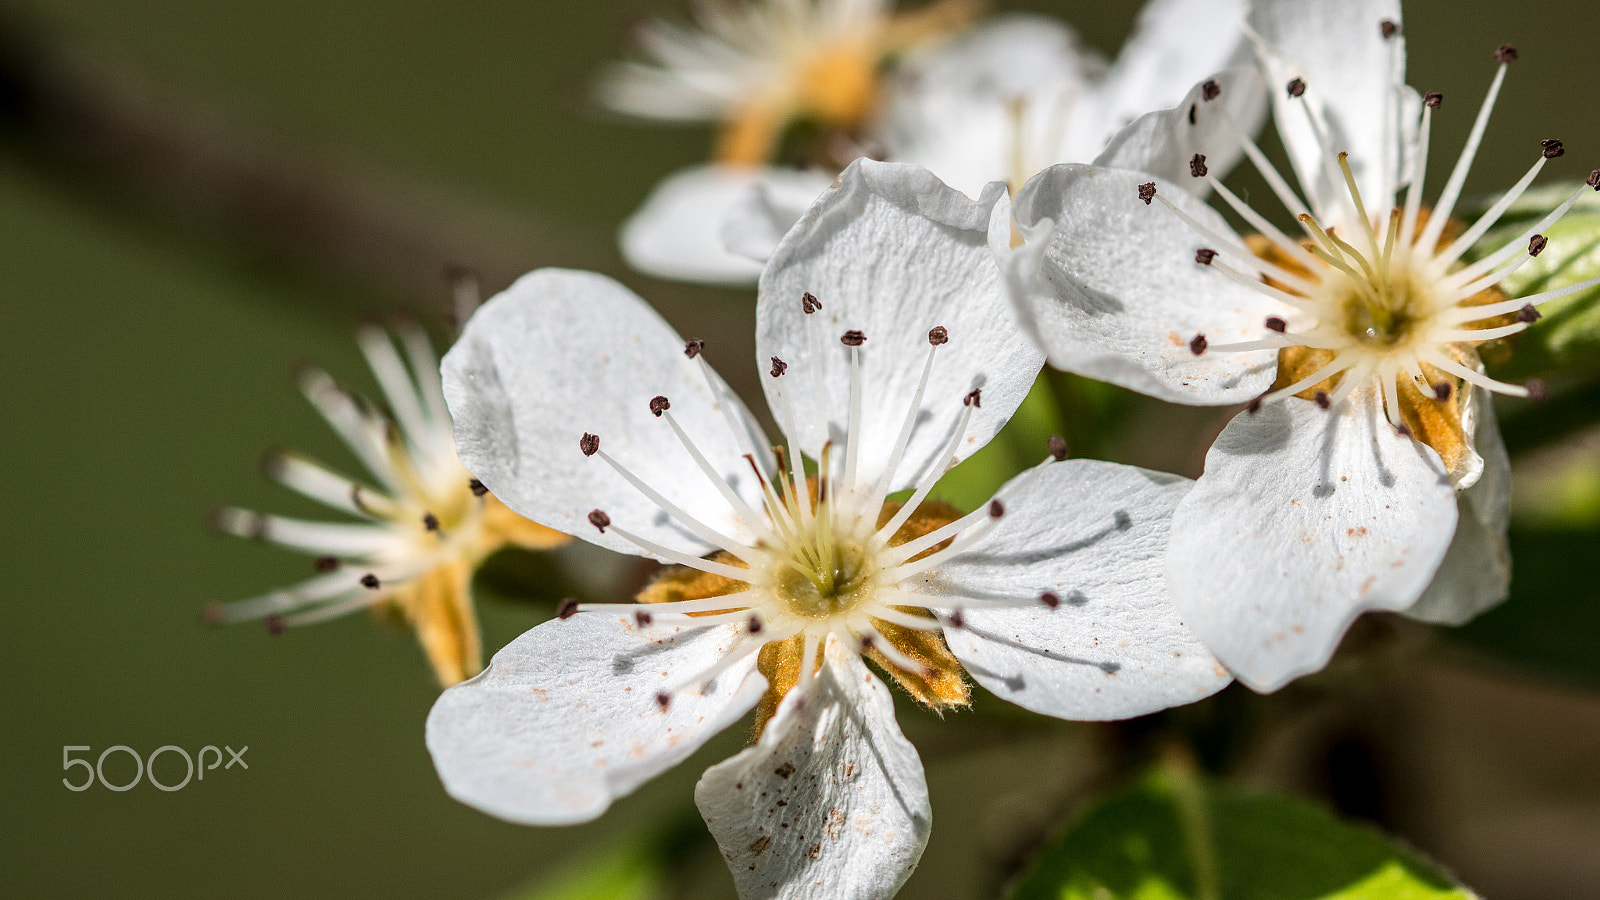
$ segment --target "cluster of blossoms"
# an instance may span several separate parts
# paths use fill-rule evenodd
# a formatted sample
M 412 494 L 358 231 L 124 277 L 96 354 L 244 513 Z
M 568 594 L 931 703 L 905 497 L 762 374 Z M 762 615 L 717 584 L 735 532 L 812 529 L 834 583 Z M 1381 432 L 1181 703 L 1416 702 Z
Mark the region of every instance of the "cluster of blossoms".
M 809 115 L 827 135 L 819 151 L 780 157 L 777 130 L 788 119 L 767 121 L 760 153 L 729 153 L 724 139 L 718 161 L 667 177 L 623 228 L 622 251 L 634 267 L 665 278 L 740 285 L 754 284 L 778 242 L 848 161 L 862 155 L 925 166 L 947 184 L 976 197 L 990 181 L 1004 181 L 1015 191 L 1034 173 L 1058 162 L 1085 161 L 1160 172 L 1189 158 L 1183 147 L 1165 146 L 1189 135 L 1177 130 L 1123 129 L 1148 111 L 1188 104 L 1184 92 L 1207 76 L 1244 79 L 1224 100 L 1243 127 L 1254 130 L 1264 109 L 1264 93 L 1243 63 L 1249 53 L 1237 24 L 1240 0 L 1150 0 L 1119 57 L 1108 65 L 1060 21 L 1033 15 L 1003 15 L 956 35 L 951 0 L 914 14 L 915 28 L 891 27 L 885 0 L 774 0 L 706 8 L 704 34 L 654 22 L 640 36 L 656 65 L 625 64 L 610 72 L 600 98 L 614 109 L 638 116 L 723 120 L 736 132 L 749 111 L 773 107 L 772 97 L 813 99 L 782 106 L 789 116 Z M 827 109 L 849 109 L 850 116 L 826 115 Z M 901 39 L 885 45 L 880 37 L 893 34 Z
M 1031 711 L 1071 720 L 1115 720 L 1197 701 L 1238 680 L 1264 692 L 1324 666 L 1357 614 L 1381 609 L 1459 624 L 1506 597 L 1508 468 L 1491 394 L 1539 398 L 1543 385 L 1491 379 L 1477 349 L 1527 329 L 1542 303 L 1594 286 L 1594 280 L 1519 298 L 1502 293 L 1503 281 L 1549 246 L 1544 232 L 1600 180 L 1600 170 L 1524 233 L 1470 261 L 1468 256 L 1564 147 L 1544 139 L 1531 170 L 1469 226 L 1453 215 L 1515 50 L 1507 45 L 1466 145 L 1432 206 L 1424 204 L 1431 126 L 1444 98 L 1406 86 L 1404 37 L 1397 0 L 1153 0 L 1119 60 L 1105 68 L 1055 22 L 1013 18 L 954 35 L 972 14 L 952 1 L 897 16 L 884 0 L 749 0 L 701 10 L 701 30 L 655 23 L 642 34 L 649 61 L 621 66 L 605 84 L 607 103 L 644 116 L 721 122 L 718 164 L 672 177 L 626 229 L 629 259 L 660 274 L 721 282 L 759 278 L 756 344 L 775 443 L 707 362 L 714 348 L 679 336 L 627 288 L 596 274 L 546 268 L 525 276 L 474 314 L 435 379 L 424 339 L 408 333 L 411 373 L 381 333 L 362 334 L 398 426 L 312 375 L 306 391 L 384 486 L 369 490 L 290 456 L 274 468 L 283 483 L 372 523 L 328 526 L 228 511 L 224 527 L 325 555 L 313 581 L 218 613 L 288 624 L 387 601 L 410 617 L 447 685 L 477 671 L 467 578 L 502 543 L 547 546 L 567 536 L 667 565 L 630 603 L 563 603 L 556 616 L 503 648 L 484 672 L 442 693 L 427 721 L 426 742 L 449 794 L 508 821 L 549 826 L 587 821 L 754 710 L 754 742 L 704 773 L 694 795 L 744 897 L 889 897 L 912 873 L 932 818 L 919 758 L 896 725 L 889 689 L 868 664 L 935 711 L 969 705 L 972 682 Z M 1047 364 L 1177 403 L 1242 407 L 1214 442 L 1199 480 L 1068 456 L 1060 438 L 976 511 L 956 510 L 933 496 L 941 477 L 996 436 Z M 831 128 L 851 158 L 869 144 L 886 156 L 808 170 L 772 166 L 787 125 L 803 119 Z M 1221 181 L 1241 159 L 1254 165 L 1299 231 L 1289 235 Z M 1270 105 L 1298 191 L 1254 143 Z M 1217 206 L 1254 231 L 1241 237 Z

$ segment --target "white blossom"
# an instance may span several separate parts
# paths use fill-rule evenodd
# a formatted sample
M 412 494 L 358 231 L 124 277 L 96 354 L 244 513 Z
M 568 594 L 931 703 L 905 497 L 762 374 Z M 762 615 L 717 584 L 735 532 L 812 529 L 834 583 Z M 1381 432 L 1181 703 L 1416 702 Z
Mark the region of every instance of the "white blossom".
M 1460 622 L 1504 598 L 1509 570 L 1505 545 L 1507 468 L 1489 393 L 1526 396 L 1542 388 L 1497 382 L 1484 374 L 1475 346 L 1517 333 L 1537 319 L 1536 305 L 1587 287 L 1589 283 L 1511 300 L 1498 292 L 1498 283 L 1545 248 L 1542 234 L 1600 175 L 1519 236 L 1471 265 L 1461 259 L 1548 163 L 1564 153 L 1559 141 L 1542 141 L 1532 169 L 1469 228 L 1450 219 L 1515 51 L 1508 46 L 1466 144 L 1431 211 L 1422 205 L 1431 123 L 1444 98 L 1434 92 L 1422 97 L 1404 84 L 1404 37 L 1395 0 L 1323 4 L 1292 0 L 1250 3 L 1248 22 L 1266 79 L 1276 86 L 1275 119 L 1302 192 L 1296 193 L 1242 130 L 1217 115 L 1210 146 L 1192 156 L 1186 176 L 1078 166 L 1057 166 L 1034 179 L 1017 198 L 1014 215 L 1027 243 L 1002 257 L 1014 302 L 1053 364 L 1181 403 L 1251 403 L 1218 437 L 1195 489 L 1179 506 L 1167 569 L 1175 604 L 1240 680 L 1265 691 L 1325 664 L 1351 621 L 1363 610 L 1403 610 L 1432 621 Z M 1244 151 L 1301 228 L 1292 238 L 1219 182 L 1206 154 Z M 1205 187 L 1259 234 L 1245 240 L 1185 187 Z
M 783 240 L 762 280 L 756 327 L 764 390 L 783 439 L 774 447 L 706 361 L 711 348 L 679 337 L 635 295 L 603 276 L 548 268 L 526 276 L 476 314 L 443 367 L 463 460 L 515 510 L 604 547 L 676 564 L 634 604 L 573 604 L 503 649 L 481 677 L 444 693 L 428 718 L 428 745 L 447 791 L 462 801 L 513 822 L 549 825 L 587 821 L 760 704 L 757 742 L 703 775 L 695 796 L 744 897 L 889 897 L 910 874 L 927 838 L 931 812 L 918 755 L 895 726 L 888 688 L 863 665 L 863 656 L 930 706 L 965 705 L 963 670 L 993 693 L 1041 713 L 1080 720 L 1131 716 L 1206 697 L 1230 679 L 1169 606 L 1159 568 L 1170 513 L 1189 484 L 1179 477 L 1066 457 L 1061 445 L 968 516 L 928 499 L 941 474 L 990 440 L 1025 396 L 1043 360 L 1011 323 L 985 239 L 992 218 L 1006 213 L 998 185 L 974 202 L 917 167 L 858 161 Z

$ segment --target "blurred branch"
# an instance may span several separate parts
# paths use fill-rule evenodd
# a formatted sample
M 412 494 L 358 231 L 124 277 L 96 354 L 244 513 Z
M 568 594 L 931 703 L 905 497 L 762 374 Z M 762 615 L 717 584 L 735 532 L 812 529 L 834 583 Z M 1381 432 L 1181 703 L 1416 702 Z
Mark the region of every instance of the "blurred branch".
M 384 171 L 344 154 L 303 146 L 239 116 L 158 85 L 146 73 L 0 6 L 0 135 L 37 163 L 61 175 L 96 182 L 255 253 L 327 272 L 378 294 L 440 313 L 445 267 L 463 265 L 477 269 L 488 286 L 499 287 L 530 268 L 557 263 L 616 272 L 622 268 L 607 234 L 584 234 L 540 224 L 455 188 Z

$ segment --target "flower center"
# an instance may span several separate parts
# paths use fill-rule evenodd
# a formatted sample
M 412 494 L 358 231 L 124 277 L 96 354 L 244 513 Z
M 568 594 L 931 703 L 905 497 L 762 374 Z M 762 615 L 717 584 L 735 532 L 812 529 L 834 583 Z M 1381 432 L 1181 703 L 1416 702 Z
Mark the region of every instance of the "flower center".
M 878 77 L 877 55 L 869 44 L 854 39 L 821 48 L 800 64 L 796 78 L 800 106 L 830 126 L 855 127 L 871 109 L 877 95 Z
M 1364 291 L 1340 284 L 1331 306 L 1338 310 L 1338 328 L 1359 343 L 1380 351 L 1403 345 L 1417 333 L 1428 312 L 1428 305 L 1408 276 L 1397 279 L 1386 279 L 1370 285 L 1371 291 Z
M 873 577 L 876 567 L 860 545 L 852 543 L 830 547 L 832 559 L 822 566 L 808 570 L 784 565 L 779 567 L 774 587 L 776 598 L 794 615 L 815 619 L 826 619 L 849 612 L 871 600 L 874 591 Z

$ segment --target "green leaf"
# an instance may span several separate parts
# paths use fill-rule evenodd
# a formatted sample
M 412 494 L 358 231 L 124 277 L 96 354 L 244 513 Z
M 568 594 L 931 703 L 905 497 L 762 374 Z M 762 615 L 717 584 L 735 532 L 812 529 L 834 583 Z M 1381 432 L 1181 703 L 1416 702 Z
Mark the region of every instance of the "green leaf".
M 655 900 L 665 895 L 666 873 L 659 850 L 642 839 L 632 839 L 619 842 L 606 852 L 583 859 L 510 894 L 505 900 Z
M 1012 900 L 1468 900 L 1474 896 L 1372 830 L 1345 822 L 1302 800 L 1217 785 L 1169 768 L 1152 774 L 1133 787 L 1098 804 L 1041 854 L 1014 892 Z

